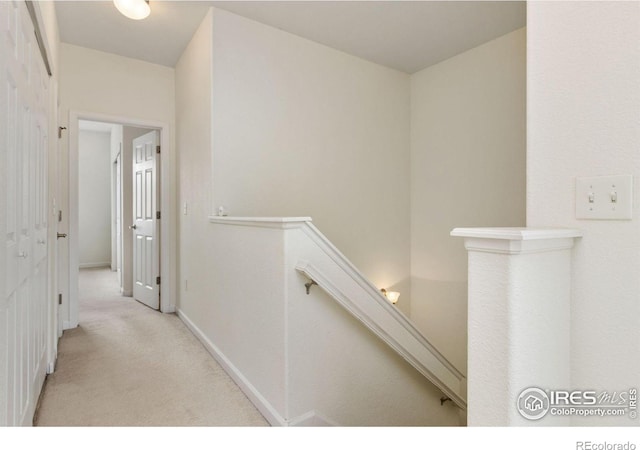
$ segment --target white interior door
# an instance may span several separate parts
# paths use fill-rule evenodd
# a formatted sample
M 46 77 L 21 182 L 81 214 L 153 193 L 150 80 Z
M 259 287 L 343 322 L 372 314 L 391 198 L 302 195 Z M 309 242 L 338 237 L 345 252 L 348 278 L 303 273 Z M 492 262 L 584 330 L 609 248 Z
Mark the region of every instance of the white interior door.
M 0 151 L 2 155 L 0 174 L 2 185 L 1 234 L 5 241 L 0 288 L 0 425 L 30 425 L 45 374 L 48 318 L 47 289 L 47 194 L 48 174 L 47 167 L 48 133 L 49 79 L 34 38 L 34 30 L 25 2 L 0 2 L 0 131 Z
M 133 232 L 133 295 L 135 299 L 154 309 L 159 310 L 160 300 L 159 277 L 160 273 L 159 260 L 159 225 L 157 205 L 158 201 L 159 183 L 157 182 L 158 132 L 153 131 L 133 140 L 133 213 L 134 223 L 131 228 Z

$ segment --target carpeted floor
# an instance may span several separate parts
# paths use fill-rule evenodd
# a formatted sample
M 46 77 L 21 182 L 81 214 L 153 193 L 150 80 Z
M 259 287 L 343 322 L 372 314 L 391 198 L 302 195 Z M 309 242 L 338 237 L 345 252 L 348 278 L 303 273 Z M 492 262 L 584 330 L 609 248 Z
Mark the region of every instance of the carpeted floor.
M 89 269 L 80 271 L 79 328 L 65 331 L 60 341 L 56 372 L 48 377 L 35 422 L 37 426 L 264 426 L 268 424 L 237 386 L 184 325 L 176 315 L 156 312 L 132 299 L 119 296 L 116 274 L 107 269 Z

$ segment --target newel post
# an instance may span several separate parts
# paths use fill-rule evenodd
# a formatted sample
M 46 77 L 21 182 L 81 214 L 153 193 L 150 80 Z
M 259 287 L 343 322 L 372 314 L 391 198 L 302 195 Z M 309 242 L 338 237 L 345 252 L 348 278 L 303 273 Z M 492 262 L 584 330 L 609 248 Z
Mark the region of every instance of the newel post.
M 575 238 L 582 236 L 579 230 L 563 229 L 500 228 L 458 228 L 451 231 L 452 236 L 463 237 L 468 254 L 468 425 L 473 426 L 545 425 L 565 425 L 569 419 L 547 415 L 536 420 L 524 417 L 517 405 L 525 400 L 519 395 L 527 388 L 536 387 L 542 390 L 568 388 L 570 384 L 570 313 L 571 291 L 571 252 Z

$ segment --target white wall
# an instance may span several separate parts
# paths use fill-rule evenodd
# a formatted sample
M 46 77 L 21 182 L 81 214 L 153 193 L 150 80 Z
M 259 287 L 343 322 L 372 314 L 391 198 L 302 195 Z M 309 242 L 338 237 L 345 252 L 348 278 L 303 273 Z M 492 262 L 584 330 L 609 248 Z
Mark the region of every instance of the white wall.
M 333 230 L 332 240 L 370 277 L 388 287 L 408 276 L 408 178 L 409 130 L 408 77 L 216 9 L 207 16 L 176 66 L 177 141 L 179 148 L 180 264 L 181 276 L 179 313 L 188 319 L 262 391 L 286 419 L 306 411 L 284 412 L 282 350 L 284 327 L 281 307 L 267 307 L 284 296 L 268 289 L 257 310 L 265 313 L 247 312 L 247 298 L 236 290 L 254 293 L 261 285 L 251 274 L 257 271 L 262 278 L 276 282 L 269 274 L 283 269 L 270 258 L 282 258 L 281 249 L 254 245 L 241 236 L 239 241 L 251 252 L 238 252 L 230 237 L 220 233 L 206 219 L 215 205 L 224 204 L 232 215 L 312 214 L 321 231 Z M 403 384 L 421 384 L 425 389 L 409 401 L 432 400 L 437 407 L 412 418 L 387 416 L 373 408 L 361 418 L 352 416 L 354 405 L 339 405 L 339 419 L 349 423 L 380 423 L 384 422 L 457 424 L 455 408 L 440 415 L 439 393 L 411 367 L 398 388 L 402 393 L 415 392 Z M 360 358 L 385 367 L 385 375 L 396 366 L 385 364 L 388 351 L 374 338 L 365 347 L 379 359 L 370 355 Z M 370 334 L 347 317 L 351 337 Z M 351 365 L 344 365 L 336 377 L 343 380 Z M 330 302 L 328 307 L 341 318 L 346 314 Z M 254 345 L 270 348 L 256 357 Z M 273 64 L 260 56 L 266 53 L 275 57 Z M 401 289 L 405 302 L 410 297 L 408 288 Z M 258 260 L 246 261 L 249 254 L 260 255 Z M 266 229 L 264 240 L 274 232 Z M 286 68 L 297 67 L 297 75 Z
M 213 15 L 213 193 L 215 206 L 224 205 L 232 216 L 311 216 L 320 230 L 380 288 L 392 288 L 403 293 L 399 306 L 409 304 L 409 76 L 216 8 Z M 207 175 L 202 181 L 207 183 L 211 178 Z
M 165 123 L 169 126 L 169 148 L 165 148 L 164 152 L 169 152 L 170 167 L 175 167 L 175 158 L 173 133 L 175 121 L 174 69 L 133 59 L 63 43 L 60 47 L 60 125 L 69 127 L 69 111 L 89 113 Z M 63 197 L 62 201 L 63 221 L 60 225 L 60 230 L 66 233 L 69 229 L 68 178 L 67 169 L 69 165 L 68 154 L 69 147 L 68 132 L 64 132 L 60 145 L 60 187 Z M 63 316 L 65 321 L 71 321 L 71 317 L 68 302 L 69 295 L 68 274 L 61 276 L 61 291 L 63 295 Z M 68 243 L 60 240 L 62 255 L 61 269 L 65 269 L 68 256 Z M 175 211 L 175 197 L 170 198 L 171 209 Z M 171 215 L 167 214 L 167 220 L 171 220 Z M 174 193 L 170 186 L 168 192 Z
M 111 260 L 111 164 L 110 158 L 111 146 L 111 133 L 81 130 L 79 134 L 79 257 L 80 268 L 108 266 Z
M 212 105 L 211 101 L 212 83 L 211 75 L 212 47 L 212 24 L 213 10 L 210 10 L 176 65 L 176 141 L 179 148 L 179 187 L 178 202 L 181 213 L 179 217 L 179 276 L 180 284 L 179 307 L 189 305 L 191 314 L 199 315 L 207 294 L 204 284 L 210 277 L 204 263 L 211 257 L 210 251 L 203 246 L 199 237 L 206 237 L 211 231 L 206 218 L 212 211 L 212 190 L 211 167 Z M 190 289 L 186 286 L 190 281 Z
M 640 171 L 640 26 L 640 4 L 636 2 L 528 2 L 528 17 L 528 110 L 527 225 L 533 227 L 548 226 L 575 227 L 583 230 L 584 236 L 576 245 L 573 259 L 571 321 L 572 337 L 571 360 L 573 388 L 619 391 L 640 385 Z M 588 221 L 575 219 L 575 176 L 590 176 L 632 173 L 635 179 L 633 221 Z M 576 425 L 639 425 L 625 416 L 620 418 L 573 419 Z
M 300 228 L 255 226 L 215 224 L 202 220 L 209 229 L 198 240 L 211 256 L 201 271 L 207 275 L 202 282 L 204 302 L 181 304 L 177 312 L 216 357 L 272 424 L 336 424 L 346 426 L 450 426 L 459 424 L 458 408 L 450 402 L 440 405 L 441 392 L 430 383 L 413 367 L 318 287 L 314 287 L 307 296 L 304 286 L 306 278 L 295 271 L 295 266 L 301 258 L 308 258 L 324 269 L 337 267 L 336 262 Z M 362 286 L 351 279 L 340 278 L 339 288 L 363 294 Z
M 62 43 L 60 47 L 61 68 L 62 72 L 61 83 L 61 114 L 66 118 L 69 109 L 85 112 L 91 112 L 165 122 L 172 126 L 174 122 L 174 69 L 167 67 L 82 47 Z
M 448 235 L 454 227 L 500 226 L 525 226 L 525 162 L 526 32 L 522 28 L 414 74 L 411 78 L 411 257 L 412 291 L 411 318 L 423 332 L 462 372 L 466 374 L 467 302 L 467 253 L 460 241 Z
M 176 67 L 177 140 L 180 147 L 180 252 L 181 306 L 192 316 L 204 306 L 200 300 L 208 296 L 209 255 L 199 239 L 211 231 L 203 218 L 223 204 L 231 216 L 312 216 L 316 225 L 377 285 L 401 291 L 399 306 L 461 371 L 466 372 L 466 251 L 449 233 L 456 226 L 517 226 L 525 223 L 525 30 L 519 30 L 411 76 L 387 69 L 215 8 L 205 20 Z M 414 265 L 409 282 L 409 262 Z

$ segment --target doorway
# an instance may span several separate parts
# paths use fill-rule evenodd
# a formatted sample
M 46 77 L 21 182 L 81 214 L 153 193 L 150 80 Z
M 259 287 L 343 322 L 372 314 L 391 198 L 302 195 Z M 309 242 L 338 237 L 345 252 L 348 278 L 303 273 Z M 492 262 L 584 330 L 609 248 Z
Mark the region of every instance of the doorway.
M 61 308 L 60 314 L 63 329 L 75 328 L 78 324 L 78 300 L 81 241 L 80 218 L 80 135 L 82 122 L 99 122 L 111 127 L 122 127 L 122 147 L 110 157 L 110 180 L 117 186 L 111 186 L 110 192 L 113 199 L 109 201 L 111 230 L 115 228 L 115 232 L 110 232 L 110 238 L 108 265 L 109 269 L 119 273 L 118 279 L 121 286 L 121 294 L 131 296 L 134 288 L 128 282 L 127 278 L 133 279 L 133 274 L 127 267 L 127 240 L 131 233 L 129 226 L 133 225 L 132 214 L 133 210 L 132 197 L 127 195 L 126 183 L 133 183 L 132 171 L 125 168 L 125 145 L 127 141 L 131 144 L 136 135 L 156 129 L 159 143 L 157 157 L 159 168 L 157 172 L 157 179 L 161 187 L 158 191 L 158 213 L 162 211 L 163 228 L 159 241 L 160 249 L 158 253 L 159 267 L 157 277 L 160 300 L 158 304 L 160 312 L 174 312 L 175 308 L 172 292 L 175 267 L 173 262 L 170 236 L 174 229 L 174 216 L 171 206 L 173 179 L 170 169 L 169 152 L 162 152 L 161 148 L 168 148 L 168 128 L 166 124 L 150 121 L 110 116 L 94 113 L 81 113 L 71 111 L 70 115 L 69 128 L 69 214 L 68 255 L 67 260 L 60 262 L 61 273 L 60 282 L 67 285 L 68 304 L 66 308 Z M 118 196 L 117 182 L 119 176 L 121 180 L 121 191 Z M 119 217 L 115 212 L 118 208 L 121 212 Z
M 79 224 L 79 268 L 81 276 L 79 298 L 88 298 L 99 287 L 85 281 L 92 278 L 86 272 L 115 272 L 111 278 L 105 273 L 101 285 L 108 285 L 107 280 L 113 280 L 122 296 L 132 297 L 154 309 L 159 310 L 159 290 L 155 282 L 159 274 L 159 245 L 160 229 L 156 215 L 159 185 L 157 178 L 158 160 L 156 151 L 159 131 L 153 129 L 126 126 L 119 124 L 79 120 L 79 202 L 78 206 Z M 144 172 L 139 171 L 140 162 L 144 162 Z

